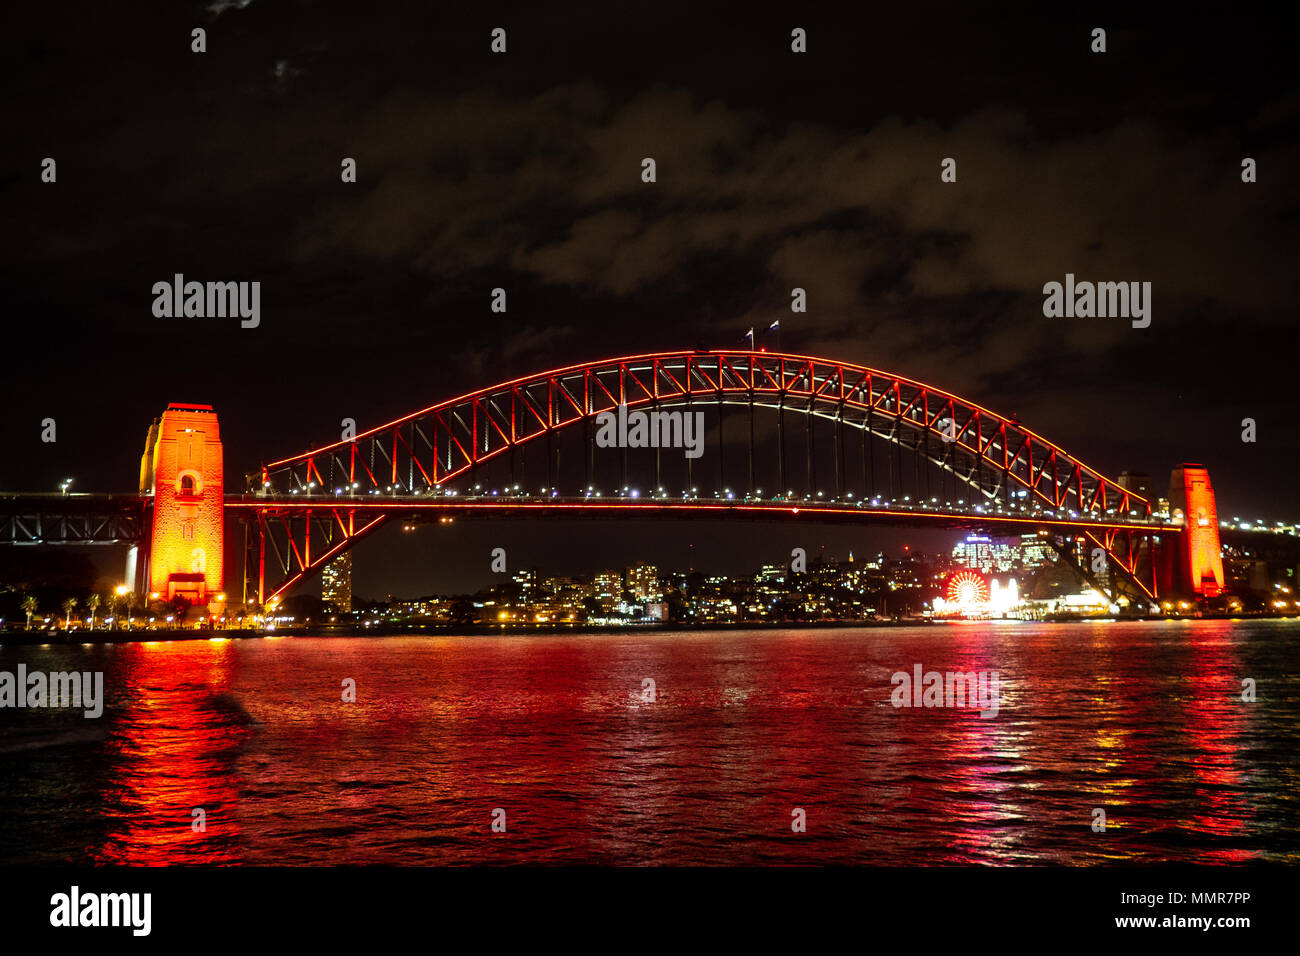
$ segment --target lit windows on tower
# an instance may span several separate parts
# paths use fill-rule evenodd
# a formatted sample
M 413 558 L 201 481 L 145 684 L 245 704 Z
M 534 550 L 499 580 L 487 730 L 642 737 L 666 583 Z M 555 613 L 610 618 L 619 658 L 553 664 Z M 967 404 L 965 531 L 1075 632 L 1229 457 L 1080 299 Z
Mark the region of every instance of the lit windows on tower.
M 616 571 L 606 571 L 596 575 L 593 581 L 594 598 L 599 603 L 603 612 L 610 613 L 616 604 L 621 601 L 623 588 L 622 575 Z
M 352 609 L 352 555 L 350 551 L 345 551 L 327 564 L 322 573 L 322 601 L 332 605 L 337 613 L 349 613 Z
M 658 602 L 662 596 L 662 590 L 659 581 L 657 567 L 650 565 L 641 565 L 627 569 L 627 588 L 631 593 L 634 601 L 640 603 Z

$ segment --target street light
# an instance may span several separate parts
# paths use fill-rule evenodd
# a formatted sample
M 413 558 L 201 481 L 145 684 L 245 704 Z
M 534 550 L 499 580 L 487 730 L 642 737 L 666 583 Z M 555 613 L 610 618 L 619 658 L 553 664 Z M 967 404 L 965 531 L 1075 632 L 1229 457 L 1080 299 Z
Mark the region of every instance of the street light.
M 74 479 L 72 478 L 67 478 L 59 484 L 60 492 L 66 497 L 69 493 L 69 489 Z

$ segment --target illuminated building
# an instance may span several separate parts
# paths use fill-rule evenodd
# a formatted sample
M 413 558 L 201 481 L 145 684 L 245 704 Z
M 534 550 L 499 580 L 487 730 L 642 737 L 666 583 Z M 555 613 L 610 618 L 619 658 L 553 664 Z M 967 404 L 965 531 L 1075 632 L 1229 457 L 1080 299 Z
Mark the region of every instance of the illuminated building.
M 349 613 L 352 609 L 352 552 L 345 551 L 326 565 L 322 573 L 322 600 L 332 605 L 338 613 Z
M 760 606 L 770 607 L 782 598 L 786 591 L 786 578 L 788 569 L 782 566 L 764 565 L 754 579 L 754 595 Z
M 951 556 L 954 563 L 959 564 L 969 569 L 987 573 L 997 567 L 997 559 L 994 553 L 994 545 L 988 536 L 971 534 L 954 546 Z
M 537 591 L 538 573 L 535 568 L 518 572 L 513 576 L 513 580 L 519 587 L 519 607 L 527 608 L 537 600 Z
M 1087 588 L 1081 593 L 1064 595 L 1055 602 L 1057 611 L 1095 614 L 1108 612 L 1115 609 L 1104 594 L 1092 588 Z
M 621 601 L 623 588 L 622 575 L 616 571 L 607 571 L 596 575 L 593 581 L 594 591 L 594 597 L 606 614 L 610 613 L 616 605 Z
M 554 577 L 545 579 L 540 589 L 548 595 L 557 620 L 575 621 L 584 618 L 586 613 L 585 601 L 592 593 L 591 585 L 571 577 Z
M 728 597 L 717 595 L 699 596 L 691 601 L 691 608 L 693 619 L 697 622 L 732 622 L 736 620 L 738 615 L 738 609 L 734 601 Z
M 952 549 L 951 556 L 953 563 L 986 574 L 1009 571 L 1018 567 L 1027 569 L 1053 563 L 1054 557 L 1050 546 L 1046 538 L 1035 533 L 1028 533 L 1020 536 L 1017 542 L 1012 543 L 993 539 L 985 535 L 972 534 L 967 536 Z
M 634 601 L 644 603 L 657 602 L 663 594 L 659 583 L 657 568 L 651 565 L 642 565 L 627 569 L 627 588 L 631 593 Z
M 203 605 L 223 591 L 224 532 L 223 523 L 223 453 L 216 415 L 210 406 L 172 403 L 149 429 L 140 470 L 140 493 L 152 496 L 152 528 L 146 569 L 142 569 L 149 590 L 169 601 L 180 595 L 194 605 Z
M 1046 531 L 1041 533 L 1028 533 L 1021 536 L 1018 556 L 1023 569 L 1032 569 L 1055 563 L 1056 557 L 1046 535 Z

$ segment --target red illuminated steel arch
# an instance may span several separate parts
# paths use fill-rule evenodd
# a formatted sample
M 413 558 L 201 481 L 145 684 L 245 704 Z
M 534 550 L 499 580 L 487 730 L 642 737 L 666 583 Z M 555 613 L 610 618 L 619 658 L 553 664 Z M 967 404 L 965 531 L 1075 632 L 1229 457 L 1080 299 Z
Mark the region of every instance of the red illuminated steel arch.
M 824 358 L 762 351 L 715 350 L 654 353 L 588 362 L 510 380 L 441 402 L 341 441 L 271 463 L 248 479 L 248 491 L 256 495 L 319 502 L 318 540 L 313 548 L 309 530 L 301 542 L 290 537 L 285 561 L 293 573 L 274 593 L 279 596 L 383 522 L 385 517 L 348 503 L 373 492 L 410 499 L 429 492 L 514 449 L 619 407 L 673 408 L 704 401 L 776 408 L 837 421 L 891 441 L 925 437 L 928 460 L 957 474 L 950 452 L 959 452 L 980 493 L 991 499 L 1010 487 L 1019 488 L 1044 507 L 1087 515 L 1122 515 L 1140 521 L 1151 517 L 1150 503 L 1018 422 L 945 390 L 890 372 Z M 1129 576 L 1136 574 L 1138 549 L 1115 529 L 1084 531 Z M 930 456 L 930 438 L 945 452 Z M 1139 583 L 1141 590 L 1153 597 L 1153 589 Z M 986 487 L 984 476 L 997 479 Z

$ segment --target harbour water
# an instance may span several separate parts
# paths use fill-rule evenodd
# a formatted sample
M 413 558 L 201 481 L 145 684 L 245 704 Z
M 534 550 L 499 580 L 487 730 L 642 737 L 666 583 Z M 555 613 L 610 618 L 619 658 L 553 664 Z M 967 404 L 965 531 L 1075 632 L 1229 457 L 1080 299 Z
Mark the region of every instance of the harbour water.
M 104 716 L 90 720 L 74 709 L 0 709 L 0 864 L 104 863 L 385 864 L 1063 864 L 1300 862 L 1300 676 L 1295 665 L 1300 621 L 1214 621 L 1074 624 L 984 623 L 910 628 L 485 636 L 309 637 L 0 648 L 0 670 L 104 672 Z M 999 704 L 995 717 L 967 707 L 895 707 L 891 677 L 916 667 L 942 672 L 998 672 Z M 1245 680 L 1254 680 L 1255 701 L 1242 700 Z

